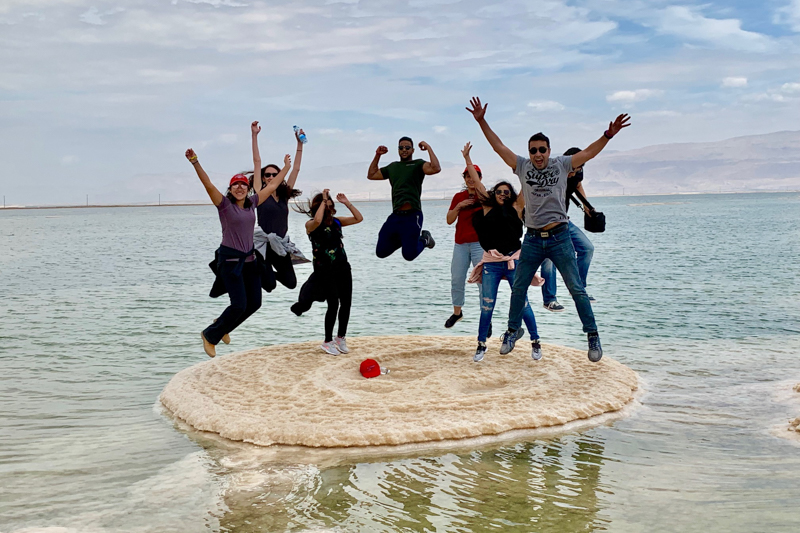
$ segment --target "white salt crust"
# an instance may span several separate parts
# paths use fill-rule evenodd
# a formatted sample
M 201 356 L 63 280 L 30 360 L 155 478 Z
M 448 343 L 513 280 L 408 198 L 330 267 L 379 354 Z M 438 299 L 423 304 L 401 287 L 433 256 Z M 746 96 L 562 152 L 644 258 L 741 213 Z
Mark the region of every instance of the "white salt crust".
M 214 432 L 227 439 L 267 446 L 275 444 L 314 447 L 340 447 L 396 445 L 495 435 L 514 430 L 550 427 L 619 410 L 634 399 L 638 379 L 634 371 L 606 356 L 598 363 L 590 363 L 585 351 L 543 344 L 544 359 L 534 362 L 530 357 L 530 344 L 520 340 L 512 354 L 498 355 L 498 342 L 491 342 L 484 362 L 471 362 L 476 343 L 473 337 L 386 336 L 348 338 L 349 355 L 331 356 L 323 353 L 317 342 L 270 346 L 208 360 L 178 372 L 163 390 L 159 400 L 174 415 L 200 431 Z M 359 374 L 359 363 L 369 357 L 392 370 L 389 374 L 366 380 Z

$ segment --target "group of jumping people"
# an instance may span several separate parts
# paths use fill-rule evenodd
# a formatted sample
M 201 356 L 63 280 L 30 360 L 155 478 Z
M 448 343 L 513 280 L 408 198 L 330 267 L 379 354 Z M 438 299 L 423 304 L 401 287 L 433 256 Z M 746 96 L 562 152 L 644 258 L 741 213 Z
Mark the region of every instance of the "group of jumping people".
M 550 157 L 550 140 L 541 132 L 528 139 L 528 156 L 519 156 L 503 144 L 485 120 L 488 105 L 473 97 L 467 110 L 474 116 L 489 144 L 520 179 L 519 195 L 509 181 L 500 181 L 488 190 L 483 186 L 481 169 L 470 161 L 470 142 L 463 147 L 465 190 L 455 195 L 447 214 L 447 224 L 457 223 L 451 274 L 453 313 L 444 326 L 450 328 L 463 317 L 464 283 L 470 263 L 474 266 L 469 282 L 479 283 L 481 308 L 477 347 L 473 361 L 484 360 L 499 283 L 505 278 L 512 289 L 507 331 L 502 334 L 500 354 L 510 353 L 524 333 L 523 320 L 528 328 L 532 344 L 531 356 L 535 361 L 543 357 L 535 317 L 527 297 L 528 286 L 543 286 L 544 307 L 552 311 L 564 310 L 555 297 L 555 269 L 559 271 L 573 299 L 588 339 L 588 358 L 594 362 L 601 360 L 602 349 L 591 305 L 592 298 L 586 293 L 586 278 L 593 248 L 583 232 L 567 218 L 568 200 L 576 189 L 582 192 L 582 166 L 598 154 L 615 135 L 630 124 L 628 115 L 619 115 L 598 140 L 582 150 L 573 147 L 562 156 Z M 287 153 L 282 167 L 272 164 L 262 167 L 258 144 L 259 124 L 252 122 L 253 172 L 234 174 L 224 195 L 214 186 L 191 148 L 185 152 L 219 214 L 223 239 L 210 266 L 216 275 L 212 296 L 228 293 L 231 304 L 201 334 L 205 352 L 214 358 L 218 342 L 230 343 L 230 333 L 261 307 L 261 289 L 271 293 L 279 283 L 292 290 L 298 285 L 292 260 L 305 258 L 288 236 L 289 200 L 302 194 L 295 187 L 304 148 L 302 129 L 296 132 L 297 148 L 294 163 Z M 326 301 L 325 336 L 321 349 L 332 355 L 350 352 L 345 341 L 352 299 L 352 273 L 342 241 L 342 227 L 363 222 L 363 216 L 343 193 L 335 198 L 349 210 L 351 216 L 338 216 L 328 188 L 294 209 L 309 216 L 304 228 L 312 245 L 313 272 L 300 289 L 298 300 L 290 309 L 298 316 L 309 310 L 314 301 Z M 369 180 L 389 180 L 392 191 L 392 212 L 380 229 L 375 254 L 384 259 L 399 249 L 408 262 L 436 244 L 430 232 L 423 229 L 421 198 L 423 178 L 441 172 L 439 160 L 425 141 L 417 146 L 428 153 L 430 161 L 413 159 L 414 143 L 410 137 L 402 137 L 398 144 L 399 160 L 380 168 L 380 158 L 388 152 L 387 146 L 379 146 L 366 174 Z M 333 333 L 337 318 L 339 324 L 335 338 Z M 542 277 L 535 275 L 541 265 Z

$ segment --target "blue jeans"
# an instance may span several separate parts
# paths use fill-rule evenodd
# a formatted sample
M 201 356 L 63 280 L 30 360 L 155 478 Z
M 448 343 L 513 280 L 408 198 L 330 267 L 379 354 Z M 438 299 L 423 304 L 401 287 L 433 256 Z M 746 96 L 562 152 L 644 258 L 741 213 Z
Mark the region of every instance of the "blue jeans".
M 580 228 L 571 221 L 569 221 L 569 231 L 571 239 L 577 255 L 577 263 L 580 278 L 585 290 L 587 283 L 586 281 L 594 250 L 594 246 L 585 234 Z M 546 259 L 542 262 L 541 269 L 541 275 L 546 282 L 542 287 L 542 294 L 544 305 L 556 300 L 557 283 L 556 282 L 556 270 L 553 263 L 550 259 Z
M 423 215 L 421 211 L 412 210 L 392 213 L 387 219 L 380 230 L 376 247 L 376 255 L 380 258 L 388 257 L 398 249 L 402 249 L 402 257 L 410 262 L 417 257 L 425 247 L 425 241 L 422 240 L 421 235 L 423 220 Z
M 468 270 L 471 263 L 474 268 L 482 259 L 484 251 L 478 242 L 470 242 L 472 243 L 455 244 L 454 246 L 451 264 L 451 291 L 452 305 L 455 307 L 462 307 L 465 302 L 465 284 Z M 480 292 L 480 285 L 478 285 L 479 290 Z
M 510 286 L 515 287 L 515 274 L 517 270 L 509 270 L 506 262 L 498 262 L 494 263 L 483 263 L 482 284 L 481 311 L 479 327 L 478 339 L 481 343 L 486 341 L 498 292 L 498 287 L 503 277 L 507 279 Z M 524 307 L 521 312 L 532 339 L 538 339 L 539 337 L 533 311 L 527 301 L 527 297 L 523 294 Z M 520 264 L 519 261 L 514 261 L 518 268 Z M 527 284 L 531 284 L 532 274 Z
M 573 244 L 570 235 L 570 231 L 564 230 L 545 238 L 539 237 L 531 233 L 526 233 L 523 241 L 519 263 L 512 291 L 508 328 L 512 330 L 518 329 L 521 324 L 523 311 L 527 303 L 526 293 L 532 279 L 538 268 L 545 259 L 550 259 L 560 273 L 575 303 L 577 311 L 583 325 L 583 331 L 587 333 L 598 332 L 590 302 L 580 277 Z

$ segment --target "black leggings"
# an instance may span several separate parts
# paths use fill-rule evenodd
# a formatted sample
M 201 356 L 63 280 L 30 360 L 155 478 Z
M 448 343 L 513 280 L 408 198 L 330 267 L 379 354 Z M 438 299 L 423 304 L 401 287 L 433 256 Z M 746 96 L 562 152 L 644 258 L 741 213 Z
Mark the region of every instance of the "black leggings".
M 221 260 L 219 264 L 219 273 L 224 283 L 230 298 L 230 304 L 212 325 L 206 328 L 203 332 L 206 339 L 212 344 L 217 345 L 224 335 L 229 333 L 235 329 L 251 315 L 260 308 L 262 303 L 261 282 L 257 261 L 253 261 L 244 263 L 241 274 L 237 276 L 233 272 L 238 262 Z
M 272 288 L 268 289 L 269 293 L 276 285 L 275 281 L 279 282 L 289 289 L 294 289 L 297 285 L 297 279 L 293 267 L 291 256 L 288 252 L 284 257 L 279 256 L 268 244 L 264 262 L 271 273 L 274 271 L 274 281 L 271 282 Z
M 290 309 L 298 316 L 310 309 L 314 301 L 327 301 L 328 307 L 325 317 L 325 342 L 330 342 L 333 337 L 333 330 L 338 313 L 339 324 L 337 336 L 342 337 L 346 335 L 349 320 L 352 301 L 352 275 L 350 265 L 346 263 L 345 265 L 336 267 L 330 270 L 315 270 L 301 288 L 297 302 Z

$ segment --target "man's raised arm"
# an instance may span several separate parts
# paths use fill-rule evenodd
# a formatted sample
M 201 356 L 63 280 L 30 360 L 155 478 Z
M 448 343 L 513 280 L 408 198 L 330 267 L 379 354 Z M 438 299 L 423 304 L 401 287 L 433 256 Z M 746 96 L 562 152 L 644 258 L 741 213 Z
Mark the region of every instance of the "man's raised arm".
M 572 156 L 572 168 L 577 169 L 599 154 L 602 150 L 615 135 L 624 128 L 630 126 L 629 122 L 630 118 L 628 114 L 620 114 L 613 122 L 609 123 L 609 127 L 599 139 L 583 150 Z
M 367 176 L 369 180 L 381 180 L 385 179 L 382 174 L 379 168 L 379 163 L 380 157 L 388 152 L 388 147 L 381 145 L 376 150 L 376 152 L 368 170 L 368 176 Z
M 516 162 L 517 158 L 516 154 L 502 143 L 500 139 L 489 126 L 485 119 L 485 114 L 488 107 L 488 103 L 482 106 L 479 98 L 473 97 L 470 102 L 472 108 L 466 108 L 473 116 L 480 126 L 487 140 L 494 150 L 512 170 L 516 170 Z

